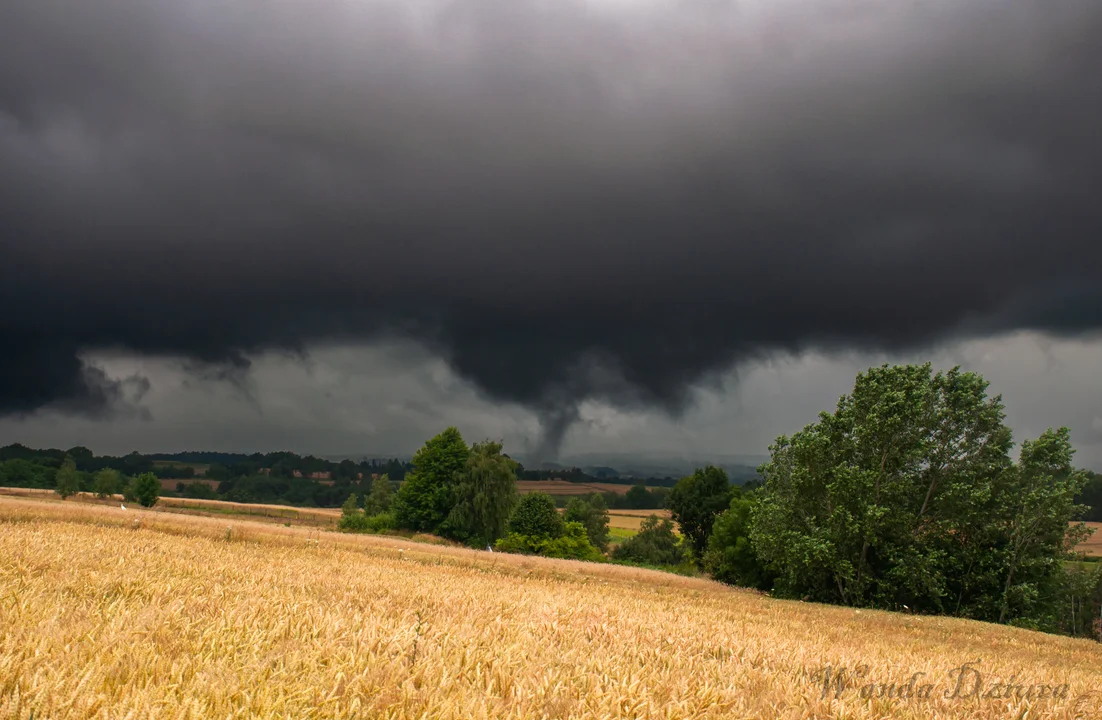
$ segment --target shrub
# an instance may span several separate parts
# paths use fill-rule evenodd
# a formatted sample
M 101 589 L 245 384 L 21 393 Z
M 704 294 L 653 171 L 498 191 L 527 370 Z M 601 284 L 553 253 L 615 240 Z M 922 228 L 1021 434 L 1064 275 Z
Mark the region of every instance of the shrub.
M 160 489 L 160 482 L 154 473 L 141 473 L 135 480 L 134 483 L 133 493 L 136 500 L 144 507 L 151 507 L 155 505 L 159 497 Z
M 752 546 L 749 537 L 750 516 L 754 497 L 742 494 L 734 496 L 728 509 L 716 519 L 704 558 L 704 568 L 714 579 L 730 584 L 767 590 L 772 587 L 774 577 L 763 566 Z
M 569 522 L 564 524 L 563 534 L 557 537 L 542 537 L 512 533 L 497 541 L 495 548 L 502 552 L 540 555 L 553 558 L 572 559 L 600 562 L 605 560 L 604 555 L 590 543 L 584 525 L 576 522 Z
M 345 532 L 380 533 L 393 529 L 395 525 L 394 517 L 389 513 L 379 513 L 372 515 L 368 515 L 358 507 L 358 497 L 353 493 L 342 506 L 342 515 L 338 523 L 338 529 Z
M 538 539 L 561 537 L 565 531 L 564 522 L 557 510 L 553 500 L 549 494 L 541 492 L 536 492 L 523 495 L 509 519 L 508 526 L 508 534 L 515 534 Z

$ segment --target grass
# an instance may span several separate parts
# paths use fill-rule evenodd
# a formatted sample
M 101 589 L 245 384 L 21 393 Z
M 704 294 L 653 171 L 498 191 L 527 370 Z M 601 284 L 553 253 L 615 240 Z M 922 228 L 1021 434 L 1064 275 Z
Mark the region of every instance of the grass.
M 0 718 L 177 718 L 848 718 L 1043 718 L 1099 717 L 1098 668 L 1102 655 L 1098 643 L 967 621 L 866 611 L 777 600 L 698 579 L 609 564 L 591 564 L 415 544 L 400 538 L 354 535 L 235 519 L 232 526 L 222 519 L 26 498 L 0 497 Z M 977 659 L 986 683 L 1015 676 L 1018 684 L 1067 684 L 1066 699 L 945 698 L 949 669 Z M 901 681 L 920 671 L 939 688 L 928 698 L 861 697 L 857 689 L 824 693 L 820 673 L 826 665 L 853 669 L 866 664 L 868 682 Z

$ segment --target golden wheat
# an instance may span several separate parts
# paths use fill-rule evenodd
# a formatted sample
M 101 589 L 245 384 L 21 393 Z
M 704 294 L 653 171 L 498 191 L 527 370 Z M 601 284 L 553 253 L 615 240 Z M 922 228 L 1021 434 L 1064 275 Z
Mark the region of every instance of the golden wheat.
M 0 718 L 177 718 L 854 718 L 1100 718 L 1097 693 L 1102 652 L 1096 643 L 959 620 L 901 615 L 781 601 L 701 580 L 622 567 L 530 558 L 419 544 L 397 538 L 342 535 L 310 529 L 30 499 L 0 498 Z M 997 678 L 1023 684 L 1068 685 L 1059 699 L 945 698 L 949 669 L 978 659 L 988 689 Z M 865 689 L 825 693 L 820 672 L 826 666 L 854 669 L 866 664 Z M 885 683 L 902 681 L 919 672 L 939 687 L 926 698 L 879 697 Z

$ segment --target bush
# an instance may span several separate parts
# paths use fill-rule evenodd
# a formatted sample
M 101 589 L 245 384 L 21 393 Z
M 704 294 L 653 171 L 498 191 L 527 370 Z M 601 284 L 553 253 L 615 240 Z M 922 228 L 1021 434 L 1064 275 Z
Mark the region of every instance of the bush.
M 556 538 L 561 537 L 565 532 L 564 521 L 556 509 L 553 498 L 548 494 L 541 492 L 534 492 L 522 496 L 511 516 L 508 523 L 508 533 L 531 537 L 535 539 Z
M 345 532 L 380 533 L 393 529 L 395 525 L 394 517 L 389 513 L 379 513 L 372 515 L 368 515 L 358 507 L 358 497 L 353 493 L 342 506 L 342 515 L 338 523 L 338 529 Z
M 728 584 L 767 590 L 772 587 L 774 577 L 763 566 L 752 546 L 749 537 L 750 516 L 754 497 L 742 494 L 734 496 L 728 509 L 716 519 L 704 558 L 704 569 L 715 579 Z
M 105 468 L 100 470 L 96 473 L 93 488 L 95 493 L 98 498 L 104 499 L 117 492 L 120 482 L 120 474 L 116 470 L 109 468 Z
M 134 480 L 133 493 L 134 497 L 143 507 L 151 507 L 155 505 L 159 497 L 161 487 L 159 479 L 152 473 L 142 473 Z
M 367 530 L 374 533 L 380 533 L 395 529 L 395 523 L 393 515 L 389 513 L 381 513 L 364 517 Z
M 679 538 L 675 535 L 673 523 L 668 519 L 661 519 L 656 515 L 650 515 L 642 521 L 639 533 L 629 538 L 613 550 L 612 557 L 616 560 L 661 567 L 681 565 L 685 559 L 685 552 Z
M 569 522 L 564 525 L 563 534 L 557 537 L 542 537 L 512 533 L 497 541 L 495 547 L 498 551 L 522 554 L 529 554 L 562 559 L 573 559 L 597 562 L 605 561 L 604 555 L 590 543 L 584 525 L 576 522 Z

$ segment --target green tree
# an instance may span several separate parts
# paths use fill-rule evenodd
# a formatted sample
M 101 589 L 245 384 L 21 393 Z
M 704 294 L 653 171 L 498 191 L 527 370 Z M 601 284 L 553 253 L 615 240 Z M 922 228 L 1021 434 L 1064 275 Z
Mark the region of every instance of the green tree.
M 428 441 L 413 457 L 414 470 L 407 475 L 395 498 L 393 512 L 397 526 L 415 531 L 436 533 L 449 514 L 454 504 L 454 492 L 457 474 L 465 468 L 470 451 L 456 427 L 450 427 Z
M 572 497 L 565 508 L 564 517 L 565 522 L 579 522 L 585 527 L 588 538 L 593 545 L 602 551 L 607 551 L 609 540 L 609 512 L 604 497 L 597 492 L 584 497 Z
M 342 531 L 351 532 L 363 532 L 367 530 L 367 518 L 364 512 L 359 506 L 359 497 L 353 492 L 341 506 L 341 517 L 338 522 L 338 529 Z
M 535 492 L 522 495 L 508 521 L 508 533 L 537 538 L 554 538 L 561 537 L 565 531 L 563 518 L 556 509 L 553 498 L 549 494 L 542 492 Z
M 74 460 L 67 455 L 56 475 L 55 486 L 55 491 L 62 499 L 66 499 L 80 491 L 80 478 Z
M 508 521 L 517 499 L 516 489 L 515 462 L 503 455 L 501 443 L 486 441 L 472 446 L 464 469 L 456 475 L 455 503 L 441 529 L 441 534 L 479 548 L 490 546 L 505 535 Z
M 1020 461 L 1002 495 L 1006 503 L 1007 532 L 1009 541 L 1004 547 L 1003 571 L 1005 576 L 998 622 L 1005 622 L 1012 618 L 1034 618 L 1044 614 L 1043 606 L 1064 571 L 1060 560 L 1069 559 L 1074 546 L 1091 534 L 1081 522 L 1069 528 L 1069 522 L 1084 510 L 1074 502 L 1087 481 L 1087 474 L 1073 468 L 1070 432 L 1066 427 L 1055 431 L 1049 429 L 1035 441 L 1025 441 L 1022 446 Z
M 738 491 L 732 499 L 729 508 L 716 519 L 704 558 L 704 568 L 714 579 L 730 584 L 767 590 L 771 588 L 773 577 L 764 567 L 753 548 L 749 537 L 750 519 L 755 496 Z
M 612 559 L 653 566 L 677 566 L 684 562 L 684 551 L 679 538 L 674 531 L 674 525 L 671 520 L 650 515 L 641 522 L 639 533 L 626 540 L 612 551 Z
M 980 375 L 955 369 L 935 374 L 929 364 L 872 368 L 858 376 L 852 393 L 841 398 L 833 414 L 822 413 L 818 422 L 772 445 L 770 461 L 759 469 L 765 482 L 749 523 L 753 550 L 777 576 L 774 589 L 780 595 L 836 603 L 959 615 L 988 621 L 1027 622 L 1048 612 L 1061 562 L 1078 531 L 1068 532 L 1068 525 L 1080 508 L 1073 502 L 1085 478 L 1070 468 L 1070 440 L 1066 430 L 1047 432 L 1039 441 L 1024 444 L 1021 465 L 1015 467 L 1009 455 L 1012 443 L 1000 396 L 987 397 L 988 385 Z
M 1102 474 L 1086 471 L 1087 479 L 1086 485 L 1076 501 L 1087 508 L 1083 517 L 1084 520 L 1095 522 L 1102 522 Z
M 144 507 L 151 507 L 155 505 L 158 500 L 161 487 L 160 482 L 156 475 L 150 472 L 139 474 L 135 479 L 133 489 L 133 493 L 136 500 Z
M 121 479 L 120 473 L 112 468 L 105 468 L 100 470 L 95 474 L 94 489 L 96 496 L 102 499 L 110 496 L 118 491 Z
M 681 533 L 688 541 L 697 558 L 703 555 L 716 518 L 729 507 L 734 490 L 724 470 L 713 466 L 707 466 L 680 480 L 671 491 L 667 499 L 667 503 L 673 518 L 678 524 Z
M 371 491 L 364 502 L 364 510 L 367 515 L 376 515 L 387 512 L 390 508 L 391 502 L 391 485 L 389 477 L 386 473 L 374 478 L 371 484 Z

